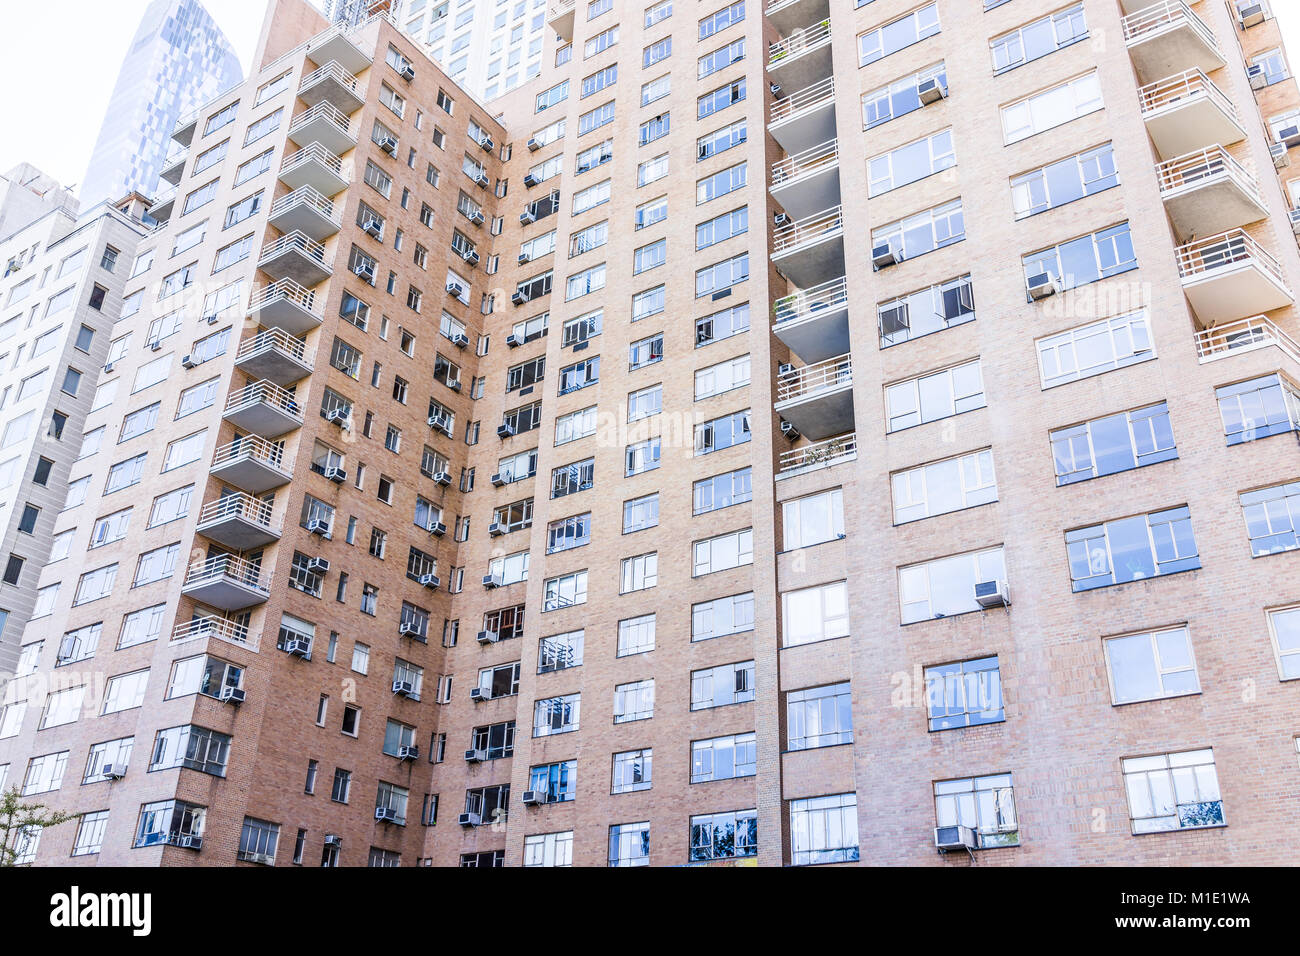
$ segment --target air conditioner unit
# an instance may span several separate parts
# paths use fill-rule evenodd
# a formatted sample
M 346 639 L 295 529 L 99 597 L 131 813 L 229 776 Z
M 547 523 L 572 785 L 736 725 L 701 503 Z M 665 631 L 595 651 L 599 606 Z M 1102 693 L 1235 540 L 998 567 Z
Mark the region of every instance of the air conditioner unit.
M 477 266 L 480 262 L 480 254 L 473 250 L 467 250 L 461 253 L 462 259 L 472 267 Z
M 112 373 L 115 369 L 115 364 L 111 361 L 106 363 L 103 367 L 103 371 L 107 374 Z
M 526 188 L 531 188 L 539 184 L 541 180 L 537 179 L 531 172 L 524 175 L 523 182 Z
M 531 256 L 526 252 L 520 252 L 517 258 L 517 261 L 519 265 L 525 264 L 531 261 Z
M 215 314 L 211 314 L 203 317 L 203 321 L 210 325 L 213 325 L 217 323 L 219 319 L 219 315 Z
M 221 691 L 220 696 L 220 700 L 225 703 L 229 703 L 237 706 L 245 702 L 246 698 L 246 693 L 243 689 L 232 687 L 224 687 Z
M 500 536 L 506 533 L 504 528 L 500 522 L 494 521 L 489 525 L 488 531 L 490 536 L 495 537 Z
M 455 333 L 450 339 L 453 345 L 461 349 L 467 348 L 470 340 L 466 334 L 462 333 Z
M 920 103 L 928 105 L 946 97 L 948 93 L 947 87 L 936 76 L 921 81 L 917 87 Z
M 414 66 L 409 63 L 405 63 L 398 71 L 399 75 L 405 80 L 409 82 L 413 80 L 415 76 Z
M 341 407 L 336 407 L 328 412 L 325 417 L 327 422 L 340 426 L 345 426 L 349 417 L 347 410 Z
M 504 423 L 498 427 L 497 432 L 499 438 L 503 439 L 511 437 L 515 434 L 515 427 L 508 423 Z
M 492 644 L 499 641 L 499 633 L 495 631 L 485 630 L 478 632 L 477 641 L 482 645 Z
M 324 477 L 333 482 L 339 484 L 345 483 L 347 477 L 346 472 L 342 467 L 329 467 L 324 469 Z
M 480 687 L 473 687 L 470 692 L 470 697 L 471 701 L 479 702 L 491 699 L 487 691 Z
M 393 694 L 405 697 L 410 697 L 414 696 L 414 687 L 412 683 L 408 681 L 396 680 L 392 684 L 392 690 Z
M 430 532 L 429 533 L 435 536 L 440 537 L 444 536 L 447 530 L 445 523 L 439 521 L 434 523 L 426 529 Z
M 171 837 L 169 842 L 178 847 L 187 849 L 198 850 L 202 849 L 202 837 L 196 835 L 178 834 Z
M 374 238 L 379 239 L 382 237 L 382 233 L 383 227 L 379 220 L 372 218 L 368 218 L 363 225 L 363 230 Z
M 476 182 L 480 187 L 487 187 L 490 182 L 490 177 L 484 172 L 477 177 Z
M 101 773 L 105 779 L 115 780 L 122 779 L 125 775 L 127 769 L 125 765 L 113 764 L 104 764 Z
M 935 846 L 941 852 L 966 849 L 971 850 L 975 849 L 977 845 L 975 834 L 970 827 L 960 826 L 942 826 L 935 828 L 934 834 Z
M 440 585 L 440 579 L 438 575 L 429 573 L 420 575 L 419 582 L 423 587 L 432 590 L 436 590 Z
M 520 222 L 525 225 L 534 223 L 537 219 L 536 211 L 530 207 L 526 209 L 520 214 L 519 219 Z
M 795 441 L 799 439 L 800 433 L 792 423 L 782 420 L 780 427 L 781 432 L 790 440 Z
M 385 136 L 378 144 L 380 148 L 391 156 L 396 154 L 398 146 L 398 140 L 390 136 Z
M 1059 293 L 1061 289 L 1059 280 L 1049 273 L 1042 273 L 1031 276 L 1027 279 L 1027 290 L 1030 300 L 1040 300 Z
M 1300 237 L 1300 208 L 1289 210 L 1288 215 L 1293 227 L 1293 232 Z
M 447 421 L 446 416 L 435 414 L 428 418 L 427 423 L 430 428 L 441 430 L 446 430 L 447 426 Z
M 284 648 L 285 652 L 293 656 L 304 658 L 309 658 L 311 645 L 309 640 L 301 638 L 292 638 L 286 641 Z
M 486 749 L 468 749 L 464 755 L 466 762 L 473 763 L 484 762 L 487 758 L 487 753 Z
M 1293 125 L 1278 130 L 1278 140 L 1286 145 L 1287 149 L 1300 145 L 1300 125 Z
M 488 574 L 483 577 L 482 583 L 485 588 L 490 590 L 502 586 L 502 581 L 494 575 Z
M 433 481 L 439 485 L 448 486 L 453 482 L 450 474 L 444 471 L 437 471 L 433 477 Z
M 508 348 L 516 348 L 523 344 L 522 339 L 517 335 L 513 333 L 507 335 L 506 340 L 506 344 Z
M 791 222 L 790 216 L 784 212 L 776 212 L 773 217 L 774 225 L 778 227 L 778 228 L 786 226 Z
M 327 559 L 320 557 L 313 557 L 308 559 L 305 566 L 308 573 L 323 574 L 328 573 L 330 566 Z
M 364 281 L 373 285 L 375 281 L 375 272 L 373 266 L 364 263 L 360 263 L 353 269 L 354 273 Z
M 481 815 L 477 813 L 464 812 L 460 814 L 458 818 L 458 823 L 463 827 L 476 827 L 482 824 Z
M 514 305 L 518 307 L 530 301 L 530 296 L 522 290 L 516 290 L 512 295 L 511 300 Z
M 794 373 L 796 369 L 795 365 L 791 363 L 783 363 L 778 366 L 778 377 L 782 378 L 790 375 Z
M 325 837 L 324 842 L 326 846 L 341 847 L 342 845 L 342 841 L 341 837 L 335 834 L 327 834 Z
M 399 760 L 414 760 L 419 758 L 419 749 L 418 745 L 400 746 L 397 756 Z
M 539 805 L 545 803 L 544 795 L 540 791 L 532 790 L 522 792 L 521 801 L 524 805 Z
M 897 264 L 902 258 L 901 253 L 890 243 L 883 243 L 873 247 L 872 252 L 873 267 L 876 271 Z
M 399 636 L 416 638 L 420 637 L 420 629 L 418 625 L 412 621 L 402 622 L 399 626 Z M 398 682 L 394 682 L 394 693 L 398 693 Z
M 535 138 L 530 137 L 527 142 L 526 146 L 530 152 L 534 152 L 540 149 L 543 144 Z
M 487 152 L 491 152 L 495 145 L 493 140 L 489 136 L 485 136 L 478 141 L 481 148 Z
M 977 582 L 974 587 L 974 595 L 976 602 L 981 608 L 986 609 L 997 607 L 1009 607 L 1009 596 L 1006 581 L 994 581 Z
M 182 367 L 186 369 L 194 369 L 199 363 L 191 354 L 186 354 L 182 360 Z
M 1266 17 L 1263 4 L 1258 2 L 1238 2 L 1238 13 L 1242 28 L 1246 29 L 1264 22 Z
M 395 809 L 384 807 L 377 807 L 375 810 L 375 820 L 388 823 L 395 823 L 397 820 L 397 813 Z
M 501 487 L 508 483 L 508 479 L 499 472 L 492 474 L 490 481 L 494 487 Z
M 1264 88 L 1268 85 L 1268 80 L 1262 64 L 1251 65 L 1247 69 L 1247 74 L 1251 88 L 1257 90 Z
M 157 351 L 161 349 L 162 345 L 161 340 L 157 339 L 153 339 L 148 342 L 149 348 L 153 351 Z
M 1290 160 L 1288 151 L 1285 144 L 1281 143 L 1274 143 L 1270 145 L 1270 151 L 1275 167 L 1279 169 L 1284 168 L 1290 165 Z
M 466 218 L 474 225 L 482 225 L 485 221 L 485 216 L 483 212 L 476 210 Z
M 329 522 L 322 519 L 311 519 L 306 526 L 306 530 L 311 534 L 315 534 L 324 537 L 330 537 L 330 526 Z

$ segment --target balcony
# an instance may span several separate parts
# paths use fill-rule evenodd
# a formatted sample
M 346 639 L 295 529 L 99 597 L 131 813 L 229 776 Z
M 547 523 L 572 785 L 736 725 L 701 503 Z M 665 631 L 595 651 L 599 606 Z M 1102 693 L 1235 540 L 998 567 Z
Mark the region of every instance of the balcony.
M 1199 362 L 1204 363 L 1269 347 L 1276 347 L 1294 363 L 1300 364 L 1300 345 L 1265 316 L 1260 315 L 1204 330 L 1196 333 L 1196 345 Z
M 332 260 L 327 256 L 324 245 L 301 232 L 295 232 L 280 237 L 264 246 L 258 262 L 258 269 L 277 279 L 290 279 L 304 286 L 312 286 L 324 281 L 332 275 Z
M 269 598 L 269 584 L 260 567 L 235 556 L 226 554 L 195 562 L 189 567 L 181 589 L 182 594 L 211 607 L 227 611 L 243 610 L 263 603 Z
M 223 412 L 223 418 L 239 429 L 267 438 L 275 438 L 301 427 L 303 423 L 303 412 L 291 393 L 270 381 L 259 381 L 232 393 Z
M 241 492 L 224 495 L 204 505 L 199 514 L 196 532 L 232 550 L 241 551 L 261 547 L 279 540 L 281 531 L 273 518 L 273 508 L 271 503 Z
M 794 425 L 802 435 L 817 441 L 850 431 L 854 427 L 852 363 L 847 353 L 816 364 L 796 368 L 780 375 L 777 384 L 776 412 L 786 421 Z
M 1226 60 L 1211 30 L 1182 0 L 1161 0 L 1122 19 L 1123 36 L 1136 71 L 1143 82 L 1150 82 L 1195 68 L 1207 74 L 1225 66 Z
M 309 41 L 307 47 L 307 53 L 313 63 L 322 64 L 336 62 L 349 71 L 355 73 L 367 68 L 373 63 L 373 56 L 354 42 L 351 38 L 349 30 L 339 26 L 326 31 Z
M 1156 169 L 1162 198 L 1180 237 L 1214 235 L 1267 218 L 1268 212 L 1256 178 L 1220 146 L 1216 145 L 1157 165 Z
M 784 158 L 773 164 L 770 190 L 773 197 L 787 213 L 797 218 L 802 218 L 840 203 L 840 176 L 838 140 L 832 139 L 816 145 L 804 151 Z
M 786 224 L 774 229 L 771 260 L 789 281 L 802 288 L 818 285 L 845 274 L 842 209 L 838 206 Z
M 175 187 L 181 181 L 189 154 L 187 150 L 182 149 L 170 153 L 164 161 L 160 174 L 161 180 Z
M 808 362 L 818 362 L 849 352 L 850 342 L 846 277 L 840 276 L 817 286 L 795 292 L 776 301 L 773 332 L 790 350 Z
M 360 109 L 364 104 L 364 89 L 353 74 L 336 61 L 330 61 L 316 70 L 304 76 L 299 86 L 298 97 L 310 106 L 314 106 L 321 102 L 327 102 L 343 113 L 350 114 Z
M 187 148 L 191 145 L 196 131 L 199 117 L 199 110 L 194 110 L 179 119 L 171 134 L 172 140 Z
M 822 20 L 806 28 L 794 31 L 781 40 L 769 45 L 768 71 L 773 81 L 785 89 L 799 90 L 832 76 L 831 33 L 829 20 Z
M 250 634 L 248 627 L 233 620 L 213 615 L 198 615 L 188 621 L 177 623 L 173 629 L 170 643 L 174 645 L 194 641 L 216 639 L 245 648 L 256 653 L 259 641 Z
M 332 197 L 348 187 L 349 181 L 340 158 L 320 143 L 314 143 L 286 156 L 282 162 L 278 178 L 293 190 L 309 186 L 327 197 Z
M 283 445 L 250 435 L 235 440 L 217 449 L 210 468 L 210 475 L 232 486 L 253 494 L 259 494 L 288 484 L 292 479 L 292 470 L 286 458 Z
M 283 196 L 272 204 L 269 213 L 269 223 L 282 233 L 300 232 L 317 241 L 322 241 L 338 233 L 342 224 L 335 214 L 335 203 L 309 185 L 305 185 Z
M 160 224 L 169 221 L 174 212 L 177 195 L 176 187 L 171 187 L 156 195 L 148 209 L 148 214 Z
M 567 41 L 572 41 L 576 4 L 576 0 L 560 0 L 550 6 L 547 15 L 547 23 L 559 37 Z
M 769 22 L 783 35 L 787 35 L 796 30 L 801 23 L 819 22 L 828 18 L 830 11 L 830 0 L 769 0 L 764 13 Z
M 287 386 L 310 375 L 313 370 L 312 360 L 303 341 L 278 328 L 273 328 L 261 331 L 241 344 L 235 356 L 235 365 L 252 380 L 267 380 L 281 386 Z
M 322 102 L 294 116 L 288 131 L 289 139 L 303 147 L 317 142 L 334 154 L 342 154 L 357 146 L 357 138 L 353 132 L 350 118 L 328 102 Z
M 1178 266 L 1186 296 L 1202 325 L 1211 326 L 1285 307 L 1293 302 L 1292 292 L 1287 286 L 1280 264 L 1249 235 L 1239 228 L 1223 234 L 1184 245 L 1177 250 Z
M 320 326 L 323 318 L 314 311 L 316 297 L 314 292 L 305 288 L 291 279 L 281 279 L 255 291 L 250 298 L 248 315 L 267 328 L 278 328 L 293 336 L 299 336 Z
M 781 453 L 779 457 L 776 481 L 821 468 L 856 459 L 856 433 L 850 433 L 790 449 Z
M 770 109 L 768 131 L 787 153 L 793 154 L 836 137 L 835 96 L 834 78 L 830 77 L 791 93 L 783 98 L 774 100 Z
M 1177 157 L 1215 144 L 1230 145 L 1241 141 L 1246 135 L 1236 107 L 1200 69 L 1191 69 L 1140 88 L 1138 92 L 1144 122 L 1161 158 Z

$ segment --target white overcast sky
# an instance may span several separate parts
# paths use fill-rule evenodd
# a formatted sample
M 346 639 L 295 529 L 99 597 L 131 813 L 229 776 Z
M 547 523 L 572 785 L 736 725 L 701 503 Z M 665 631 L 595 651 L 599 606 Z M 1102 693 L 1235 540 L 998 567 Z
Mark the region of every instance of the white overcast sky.
M 11 8 L 0 32 L 0 82 L 9 93 L 0 98 L 0 173 L 26 160 L 70 186 L 80 184 L 122 59 L 149 0 L 47 0 L 21 4 L 21 13 Z M 248 73 L 262 22 L 267 0 L 205 0 L 207 7 L 229 38 Z M 1274 2 L 1291 53 L 1300 69 L 1300 4 Z M 5 6 L 18 7 L 18 0 L 0 0 Z

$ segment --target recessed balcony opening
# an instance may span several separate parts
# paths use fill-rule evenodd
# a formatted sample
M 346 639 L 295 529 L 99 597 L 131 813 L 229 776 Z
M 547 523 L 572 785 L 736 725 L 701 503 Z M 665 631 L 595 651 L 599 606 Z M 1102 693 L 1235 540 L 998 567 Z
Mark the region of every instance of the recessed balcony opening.
M 824 19 L 790 33 L 780 40 L 769 45 L 768 72 L 771 80 L 786 89 L 801 89 L 832 76 L 831 34 L 830 21 Z
M 364 104 L 364 90 L 356 76 L 336 61 L 330 61 L 302 78 L 297 97 L 310 106 L 323 102 L 328 102 L 343 113 L 350 114 L 360 110 Z
M 775 301 L 773 333 L 793 352 L 807 362 L 816 363 L 850 351 L 847 287 L 846 278 L 842 275 L 821 284 L 793 292 Z
M 1122 21 L 1123 36 L 1139 78 L 1147 83 L 1194 68 L 1208 74 L 1225 66 L 1226 60 L 1212 31 L 1183 0 L 1161 0 L 1125 17 Z
M 806 288 L 819 285 L 845 273 L 842 208 L 837 206 L 791 222 L 788 214 L 773 232 L 772 261 L 783 275 L 796 286 Z
M 789 91 L 778 85 L 778 96 L 770 107 L 768 131 L 788 154 L 798 153 L 815 145 L 837 137 L 837 127 L 835 113 L 835 84 L 832 76 L 795 91 Z
M 1141 87 L 1138 92 L 1144 122 L 1160 157 L 1167 159 L 1177 157 L 1217 144 L 1232 145 L 1246 138 L 1236 106 L 1200 69 L 1194 68 Z
M 778 161 L 772 165 L 770 192 L 787 214 L 800 219 L 830 207 L 839 205 L 841 192 L 838 140 L 832 139 Z
M 1221 146 L 1215 145 L 1159 164 L 1156 168 L 1161 197 L 1180 237 L 1211 236 L 1264 219 L 1268 212 L 1256 178 Z
M 1235 229 L 1220 235 L 1186 244 L 1178 249 L 1178 265 L 1186 297 L 1203 327 L 1212 327 L 1234 320 L 1265 313 L 1291 305 L 1294 301 L 1279 262 L 1242 229 Z
M 844 354 L 815 364 L 806 366 L 783 366 L 778 375 L 776 412 L 802 435 L 815 441 L 854 430 L 852 364 L 850 355 Z

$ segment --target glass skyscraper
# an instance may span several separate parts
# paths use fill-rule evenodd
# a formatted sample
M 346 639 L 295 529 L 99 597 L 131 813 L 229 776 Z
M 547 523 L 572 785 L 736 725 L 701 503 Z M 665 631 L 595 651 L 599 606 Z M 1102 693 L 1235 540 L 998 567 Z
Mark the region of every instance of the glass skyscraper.
M 149 195 L 155 193 L 171 142 L 171 133 L 181 117 L 243 80 L 242 68 L 228 40 L 199 0 L 154 0 L 144 14 L 121 67 L 80 193 L 82 209 L 102 200 L 114 201 L 132 190 Z

